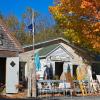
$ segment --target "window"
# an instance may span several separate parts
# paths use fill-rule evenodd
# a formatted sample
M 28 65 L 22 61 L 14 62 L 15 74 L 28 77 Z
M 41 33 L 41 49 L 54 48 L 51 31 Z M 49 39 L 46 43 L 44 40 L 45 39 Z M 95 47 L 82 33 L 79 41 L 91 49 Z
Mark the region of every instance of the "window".
M 0 46 L 3 45 L 3 34 L 0 34 Z

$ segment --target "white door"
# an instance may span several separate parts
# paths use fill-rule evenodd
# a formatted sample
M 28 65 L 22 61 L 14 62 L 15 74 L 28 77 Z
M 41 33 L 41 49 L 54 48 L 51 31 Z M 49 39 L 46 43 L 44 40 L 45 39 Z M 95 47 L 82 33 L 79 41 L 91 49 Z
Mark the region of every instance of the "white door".
M 16 85 L 18 85 L 19 81 L 19 57 L 8 57 L 6 61 L 6 93 L 18 93 L 18 88 L 17 90 Z

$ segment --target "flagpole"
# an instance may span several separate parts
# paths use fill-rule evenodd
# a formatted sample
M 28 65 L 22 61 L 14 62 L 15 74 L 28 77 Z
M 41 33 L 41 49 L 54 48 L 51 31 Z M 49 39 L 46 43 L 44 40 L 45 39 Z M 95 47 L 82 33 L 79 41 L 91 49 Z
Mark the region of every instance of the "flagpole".
M 34 38 L 35 30 L 35 26 L 34 23 L 35 22 L 34 18 L 35 20 L 34 16 L 35 18 L 34 11 L 33 9 L 32 11 L 32 29 L 33 41 L 33 57 L 34 55 Z
M 36 97 L 36 69 L 34 63 L 34 56 L 35 52 L 34 45 L 35 41 L 34 41 L 35 27 L 35 14 L 33 9 L 32 11 L 32 27 L 33 25 L 32 29 L 33 43 L 33 67 L 32 71 L 33 69 L 32 74 L 32 81 L 31 86 L 32 92 L 31 90 L 32 94 L 32 97 Z
M 34 45 L 34 41 L 35 27 L 35 17 L 34 10 L 32 10 L 32 12 L 31 25 L 27 27 L 30 29 L 31 29 L 32 35 L 32 55 L 31 60 L 29 57 L 28 60 L 28 74 L 29 72 L 28 77 L 28 92 L 27 93 L 28 97 L 36 97 L 37 95 L 36 96 L 37 93 L 36 88 L 37 90 L 36 83 L 36 69 L 34 63 L 34 52 L 35 54 L 34 50 L 35 52 Z

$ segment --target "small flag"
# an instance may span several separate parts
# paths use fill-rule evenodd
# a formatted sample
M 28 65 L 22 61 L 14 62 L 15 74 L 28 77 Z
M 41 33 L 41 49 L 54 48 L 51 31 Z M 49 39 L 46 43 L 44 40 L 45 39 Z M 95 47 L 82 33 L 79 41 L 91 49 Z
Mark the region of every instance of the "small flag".
M 32 17 L 31 22 L 28 26 L 28 28 L 30 31 L 30 33 L 31 31 L 34 36 L 35 34 L 35 21 L 34 14 L 34 10 L 32 13 Z
M 33 25 L 31 23 L 28 27 L 29 30 L 32 30 L 33 29 Z
M 29 31 L 33 33 L 35 36 L 35 23 L 28 25 L 28 27 Z
M 35 62 L 36 71 L 39 71 L 41 69 L 41 65 L 40 60 L 38 53 L 35 53 L 34 64 Z

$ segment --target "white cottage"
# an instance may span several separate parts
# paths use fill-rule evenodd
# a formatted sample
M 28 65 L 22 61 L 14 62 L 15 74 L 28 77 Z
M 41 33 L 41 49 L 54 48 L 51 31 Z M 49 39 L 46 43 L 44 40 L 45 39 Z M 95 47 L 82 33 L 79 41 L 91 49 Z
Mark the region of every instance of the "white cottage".
M 20 44 L 7 28 L 5 24 L 1 21 L 3 20 L 0 20 L 0 83 L 5 85 L 6 94 L 7 93 L 18 93 L 18 89 L 16 87 L 17 84 L 19 84 L 19 55 L 18 57 L 19 52 L 22 52 L 23 50 Z
M 92 57 L 85 51 L 84 50 L 77 47 L 69 43 L 70 42 L 62 38 L 58 38 L 56 39 L 51 40 L 47 41 L 46 41 L 36 44 L 35 45 L 35 52 L 38 52 L 40 58 L 41 66 L 41 70 L 43 70 L 38 72 L 41 73 L 41 77 L 43 77 L 43 71 L 44 73 L 45 67 L 45 65 L 50 66 L 52 66 L 53 72 L 53 76 L 58 76 L 59 78 L 60 80 L 60 78 L 63 73 L 63 72 L 67 72 L 68 66 L 70 66 L 70 68 L 72 76 L 76 77 L 76 69 L 78 68 L 82 68 L 83 71 L 84 69 L 85 74 L 90 75 L 92 78 L 92 74 L 87 72 L 91 72 L 91 67 Z M 32 45 L 29 46 L 25 47 L 24 48 L 25 52 L 20 54 L 20 61 L 23 62 L 21 61 L 25 62 L 30 59 L 31 61 L 33 55 L 32 46 Z M 27 68 L 27 64 L 26 62 L 25 72 L 25 76 L 27 76 L 27 72 L 28 66 Z M 86 72 L 85 69 L 88 69 Z M 28 57 L 29 59 L 27 59 Z

